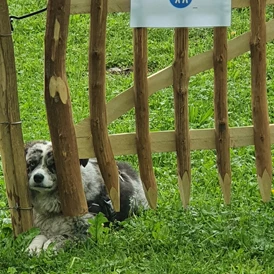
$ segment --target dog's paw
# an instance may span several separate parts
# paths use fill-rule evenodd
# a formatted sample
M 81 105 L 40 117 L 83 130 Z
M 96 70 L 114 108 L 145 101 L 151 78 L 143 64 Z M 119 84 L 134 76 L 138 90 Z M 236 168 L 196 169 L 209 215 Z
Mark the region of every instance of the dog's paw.
M 32 241 L 26 250 L 27 253 L 32 256 L 35 255 L 39 255 L 43 249 L 43 247 L 45 243 L 48 240 L 46 236 L 42 235 L 37 235 Z
M 57 235 L 53 237 L 52 237 L 45 242 L 43 246 L 43 250 L 45 251 L 51 249 L 55 253 L 57 253 L 63 246 L 64 248 L 65 243 L 67 239 L 68 238 L 62 235 Z

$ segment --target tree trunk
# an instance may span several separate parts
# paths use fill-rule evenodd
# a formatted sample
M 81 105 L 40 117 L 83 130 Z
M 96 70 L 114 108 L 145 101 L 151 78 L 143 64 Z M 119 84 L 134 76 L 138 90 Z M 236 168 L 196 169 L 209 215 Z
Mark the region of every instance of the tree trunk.
M 251 75 L 252 97 L 253 125 L 254 123 L 254 138 L 256 161 L 258 183 L 263 201 L 268 202 L 271 198 L 272 170 L 271 147 L 269 121 L 267 98 L 266 81 L 266 16 L 265 18 L 266 10 L 266 0 L 250 0 L 251 10 L 251 38 L 250 42 L 251 60 Z
M 224 199 L 225 204 L 229 204 L 231 195 L 231 178 L 230 155 L 230 139 L 228 123 L 228 116 L 227 93 L 227 28 L 223 27 L 219 27 L 214 29 L 214 48 L 213 53 L 214 75 L 214 104 L 215 126 L 215 139 L 217 155 L 217 161 L 219 180 L 220 185 L 223 193 Z
M 189 203 L 190 198 L 191 180 L 190 150 L 189 122 L 188 107 L 188 93 L 189 73 L 188 40 L 188 28 L 175 28 L 175 58 L 173 66 L 173 87 L 174 93 L 175 115 L 175 124 L 176 146 L 177 157 L 178 179 L 179 191 L 184 208 L 186 208 Z
M 60 0 L 49 0 L 48 5 L 45 44 L 45 100 L 49 127 L 52 143 L 58 181 L 58 186 L 61 202 L 61 206 L 63 214 L 69 216 L 77 216 L 82 215 L 87 212 L 87 204 L 83 189 L 81 178 L 78 152 L 74 127 L 72 119 L 72 115 L 71 104 L 65 69 L 66 50 L 66 46 L 68 31 L 70 7 L 70 1 Z
M 90 107 L 91 119 L 90 124 L 93 140 L 94 150 L 103 178 L 114 208 L 116 212 L 120 211 L 120 194 L 118 170 L 111 147 L 108 135 L 105 98 L 105 74 L 106 66 L 105 68 L 106 34 L 107 0 L 93 0 L 91 6 L 90 40 L 89 59 L 89 81 Z
M 12 39 L 8 8 L 6 0 L 0 0 L 0 142 L 0 147 L 4 174 L 5 178 L 7 195 L 9 206 L 11 210 L 11 216 L 14 236 L 16 236 L 32 227 L 32 209 L 29 192 L 23 138 L 20 118 L 18 96 L 14 51 Z
M 134 80 L 135 102 L 136 136 L 136 145 L 139 163 L 140 173 L 147 199 L 151 208 L 155 209 L 157 204 L 157 186 L 156 181 L 153 170 L 153 166 L 151 152 L 151 147 L 149 127 L 149 115 L 148 94 L 147 71 L 147 28 L 135 28 L 134 31 Z

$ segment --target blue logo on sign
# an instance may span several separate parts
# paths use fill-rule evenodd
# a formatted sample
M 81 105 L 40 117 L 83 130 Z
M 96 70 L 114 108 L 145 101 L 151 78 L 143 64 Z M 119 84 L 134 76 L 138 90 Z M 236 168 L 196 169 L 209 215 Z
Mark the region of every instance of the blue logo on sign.
M 170 0 L 170 2 L 174 7 L 179 8 L 185 8 L 189 5 L 191 4 L 192 0 Z

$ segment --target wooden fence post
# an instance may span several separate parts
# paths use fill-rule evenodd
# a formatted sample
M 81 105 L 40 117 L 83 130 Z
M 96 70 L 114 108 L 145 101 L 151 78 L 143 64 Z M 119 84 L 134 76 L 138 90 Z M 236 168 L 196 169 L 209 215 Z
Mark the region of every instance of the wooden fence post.
M 215 127 L 215 139 L 217 155 L 217 161 L 219 181 L 223 194 L 225 204 L 229 204 L 231 196 L 231 178 L 230 155 L 230 139 L 228 123 L 227 89 L 227 27 L 218 27 L 214 29 L 214 47 L 213 54 L 214 76 L 214 105 Z
M 134 34 L 134 83 L 135 105 L 136 133 L 136 146 L 138 157 L 141 178 L 146 195 L 148 201 L 151 208 L 155 209 L 157 204 L 157 185 L 153 170 L 153 167 L 151 151 L 151 144 L 149 128 L 149 117 L 148 94 L 147 71 L 147 28 L 136 28 L 133 30 Z
M 260 192 L 263 200 L 265 203 L 271 199 L 272 170 L 271 146 L 268 109 L 266 83 L 266 21 L 266 0 L 250 0 L 251 12 L 251 37 L 250 41 L 251 61 L 251 75 L 252 97 L 252 109 L 254 129 L 254 138 L 256 161 L 257 175 Z
M 62 211 L 64 215 L 73 216 L 77 216 L 82 215 L 87 212 L 87 204 L 83 189 L 81 178 L 78 152 L 74 127 L 72 119 L 72 115 L 71 104 L 65 69 L 66 47 L 70 10 L 70 0 L 49 0 L 48 5 L 45 42 L 45 99 L 49 126 L 52 143 L 58 181 L 58 185 Z
M 177 160 L 178 176 L 178 181 L 180 196 L 185 209 L 189 203 L 190 198 L 191 180 L 190 150 L 189 120 L 188 109 L 188 94 L 189 72 L 188 42 L 188 28 L 175 28 L 175 58 L 173 66 L 173 87 L 174 93 L 175 115 L 175 127 Z
M 17 88 L 16 70 L 15 65 L 14 49 L 12 39 L 7 0 L 0 0 L 0 143 L 0 147 L 7 194 L 8 202 L 11 212 L 11 216 L 14 236 L 16 236 L 32 227 L 32 208 L 30 200 L 29 190 L 27 177 L 25 156 L 23 138 L 21 126 Z
M 105 97 L 105 74 L 106 68 L 105 64 L 106 36 L 106 30 L 107 8 L 108 0 L 93 0 L 91 6 L 90 37 L 89 60 L 89 83 L 90 105 L 90 116 L 91 114 L 90 126 L 93 138 L 94 151 L 102 174 L 103 179 L 116 212 L 120 211 L 120 194 L 118 170 L 114 157 L 108 136 Z

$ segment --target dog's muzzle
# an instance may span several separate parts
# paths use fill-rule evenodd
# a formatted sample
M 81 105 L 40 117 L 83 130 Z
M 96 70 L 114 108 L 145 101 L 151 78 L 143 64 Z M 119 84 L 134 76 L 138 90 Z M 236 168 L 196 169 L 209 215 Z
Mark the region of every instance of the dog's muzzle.
M 32 176 L 29 181 L 29 185 L 31 189 L 39 191 L 50 191 L 55 189 L 56 187 L 55 180 L 48 175 L 43 172 L 38 172 Z

